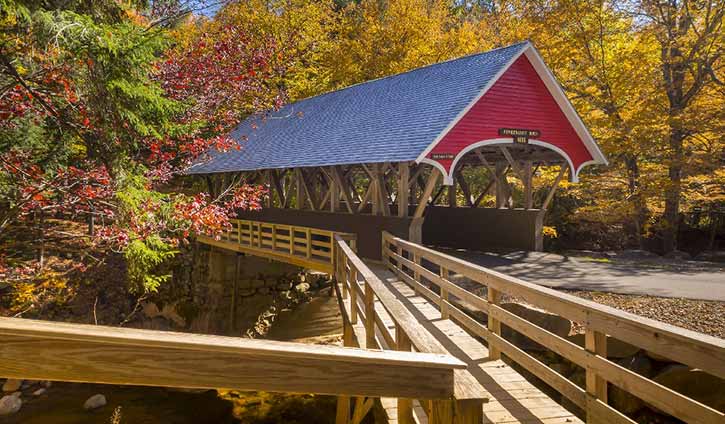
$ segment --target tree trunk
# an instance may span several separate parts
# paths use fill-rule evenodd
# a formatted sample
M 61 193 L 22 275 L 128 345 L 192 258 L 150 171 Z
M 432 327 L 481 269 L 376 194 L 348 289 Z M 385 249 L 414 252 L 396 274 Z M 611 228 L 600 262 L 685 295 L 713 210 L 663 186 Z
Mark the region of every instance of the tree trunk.
M 629 196 L 634 212 L 634 228 L 633 233 L 639 249 L 643 249 L 643 228 L 646 218 L 647 211 L 640 188 L 638 158 L 634 155 L 625 155 L 625 162 L 627 169 Z
M 683 153 L 683 142 L 685 135 L 683 131 L 677 128 L 673 128 L 670 132 L 670 140 L 671 156 L 668 169 L 669 181 L 665 191 L 665 208 L 663 218 L 662 235 L 664 252 L 668 253 L 677 249 L 677 237 L 679 226 L 680 201 L 682 188 L 681 186 L 683 163 L 684 158 Z

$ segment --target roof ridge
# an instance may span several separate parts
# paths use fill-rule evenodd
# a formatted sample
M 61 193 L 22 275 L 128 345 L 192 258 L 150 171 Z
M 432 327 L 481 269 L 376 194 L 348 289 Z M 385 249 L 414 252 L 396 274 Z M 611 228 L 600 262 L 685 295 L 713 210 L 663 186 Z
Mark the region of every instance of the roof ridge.
M 485 55 L 500 50 L 531 44 L 530 40 L 527 40 L 481 52 L 469 54 L 446 60 L 425 65 L 405 71 L 394 74 L 360 82 L 340 88 L 297 100 L 291 103 L 284 105 L 284 107 L 291 106 L 309 100 L 340 92 L 349 89 L 362 85 L 396 77 L 424 69 L 433 67 L 456 61 L 470 58 L 476 56 Z

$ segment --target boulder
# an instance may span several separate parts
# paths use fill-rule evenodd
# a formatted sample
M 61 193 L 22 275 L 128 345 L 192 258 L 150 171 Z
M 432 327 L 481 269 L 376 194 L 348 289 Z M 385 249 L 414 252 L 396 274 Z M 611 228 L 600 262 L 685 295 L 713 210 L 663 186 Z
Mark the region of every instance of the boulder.
M 725 410 L 725 380 L 719 378 L 698 369 L 691 369 L 685 365 L 674 364 L 666 367 L 654 377 L 654 381 L 686 396 L 720 411 Z
M 550 332 L 562 337 L 566 337 L 572 329 L 572 323 L 567 319 L 546 311 L 517 303 L 502 303 L 501 307 L 534 324 L 545 329 Z M 525 336 L 506 327 L 502 329 L 502 336 L 521 348 L 527 350 L 545 350 L 542 346 Z
M 83 406 L 85 410 L 91 410 L 99 408 L 105 406 L 107 403 L 105 396 L 101 394 L 97 394 L 92 396 L 86 400 Z
M 10 395 L 3 396 L 0 400 L 0 416 L 13 414 L 19 411 L 22 405 L 22 400 L 20 397 L 20 391 Z
M 610 404 L 617 409 L 625 414 L 632 415 L 645 407 L 645 403 L 640 399 L 614 385 L 610 384 L 608 394 Z M 618 364 L 628 369 L 648 378 L 652 377 L 654 373 L 654 368 L 651 360 L 644 354 L 638 354 L 631 357 L 623 358 L 617 361 Z
M 610 383 L 608 391 L 608 403 L 617 410 L 627 415 L 631 416 L 645 407 L 645 402 L 614 385 Z
M 34 396 L 40 396 L 44 395 L 47 391 L 47 389 L 45 388 L 40 388 L 36 390 L 31 394 Z
M 23 380 L 13 379 L 7 379 L 3 385 L 2 387 L 2 391 L 5 392 L 14 392 L 18 391 L 21 387 L 23 382 Z
M 701 261 L 716 262 L 725 263 L 725 250 L 715 251 L 711 250 L 709 251 L 704 251 L 695 256 L 694 260 Z

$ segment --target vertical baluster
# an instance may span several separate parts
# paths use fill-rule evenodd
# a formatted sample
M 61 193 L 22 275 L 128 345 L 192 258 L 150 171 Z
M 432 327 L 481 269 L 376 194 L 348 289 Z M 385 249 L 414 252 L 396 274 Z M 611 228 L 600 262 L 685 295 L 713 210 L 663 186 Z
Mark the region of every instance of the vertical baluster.
M 311 258 L 311 250 L 312 246 L 311 239 L 311 232 L 310 228 L 306 228 L 305 230 L 306 236 L 306 258 Z
M 276 251 L 277 245 L 277 227 L 274 223 L 272 226 L 272 250 L 275 251 Z
M 447 303 L 449 300 L 448 290 L 442 287 L 440 289 L 440 302 L 439 306 L 441 313 L 441 319 L 449 319 L 449 311 Z M 440 275 L 444 280 L 449 281 L 450 277 L 450 273 L 449 270 L 442 266 L 440 266 Z
M 351 324 L 357 324 L 358 320 L 358 315 L 357 306 L 358 298 L 357 293 L 358 295 L 357 271 L 356 269 L 351 267 L 350 278 L 349 277 L 350 287 L 350 300 L 351 306 Z
M 417 268 L 413 270 L 413 277 L 415 281 L 422 284 L 421 281 L 420 274 Z M 413 252 L 413 262 L 418 265 L 422 264 L 421 263 L 421 259 L 418 253 L 417 252 Z M 414 287 L 414 291 L 417 293 L 418 289 Z
M 398 424 L 414 424 L 412 399 L 398 398 L 397 401 L 397 412 Z M 410 352 L 412 347 L 410 340 L 400 326 L 396 323 L 395 333 L 396 337 L 396 350 L 401 351 Z
M 607 390 L 607 381 L 593 370 L 588 367 L 586 369 L 586 390 L 588 397 L 592 397 L 598 399 L 604 403 L 608 403 Z M 587 327 L 585 330 L 585 349 L 589 352 L 604 358 L 607 358 L 607 341 L 606 334 L 593 330 Z M 587 422 L 591 422 L 589 408 L 587 402 Z
M 295 256 L 295 235 L 296 231 L 294 226 L 290 226 L 289 229 L 289 252 L 291 256 Z
M 374 292 L 369 283 L 365 280 L 365 320 L 366 348 L 369 349 L 377 348 L 375 333 L 375 321 L 374 298 Z
M 489 303 L 493 305 L 497 305 L 500 303 L 501 295 L 499 291 L 495 289 L 489 284 L 487 287 L 487 299 Z M 501 322 L 495 319 L 489 313 L 488 318 L 488 329 L 493 333 L 499 336 L 501 335 Z M 498 348 L 494 346 L 495 342 L 489 340 L 489 358 L 495 360 L 501 358 L 501 353 Z

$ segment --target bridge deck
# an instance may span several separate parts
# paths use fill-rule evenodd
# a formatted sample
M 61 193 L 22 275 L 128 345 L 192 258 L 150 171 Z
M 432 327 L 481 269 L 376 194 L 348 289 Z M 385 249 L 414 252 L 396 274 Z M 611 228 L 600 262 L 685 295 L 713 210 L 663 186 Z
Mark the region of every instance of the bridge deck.
M 488 392 L 490 400 L 483 405 L 484 423 L 579 423 L 583 422 L 528 381 L 519 373 L 501 360 L 488 361 L 488 349 L 479 341 L 450 319 L 442 319 L 440 310 L 427 299 L 415 293 L 413 289 L 388 270 L 376 263 L 368 262 L 370 268 L 414 315 L 424 327 L 440 341 L 450 353 L 468 365 L 469 370 Z M 396 423 L 396 399 L 383 398 L 382 402 L 390 423 Z M 392 320 L 381 305 L 376 304 L 376 311 L 394 335 L 394 327 Z M 361 347 L 365 347 L 364 324 L 360 322 L 353 327 Z M 425 415 L 419 407 L 416 416 L 421 423 L 426 422 Z M 345 307 L 350 307 L 348 297 Z

